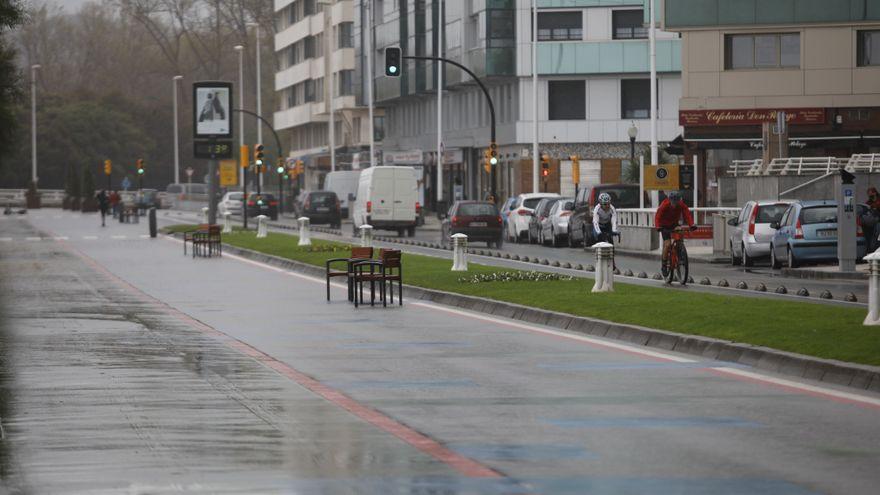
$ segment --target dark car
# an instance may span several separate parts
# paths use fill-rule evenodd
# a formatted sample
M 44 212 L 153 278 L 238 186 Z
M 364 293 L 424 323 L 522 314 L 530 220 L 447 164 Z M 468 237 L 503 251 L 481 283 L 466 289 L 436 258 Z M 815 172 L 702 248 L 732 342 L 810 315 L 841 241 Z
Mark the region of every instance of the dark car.
M 300 214 L 309 218 L 311 224 L 328 224 L 333 228 L 340 228 L 342 215 L 340 202 L 335 192 L 331 191 L 314 191 L 306 193 L 303 199 Z
M 535 244 L 539 242 L 542 223 L 548 216 L 550 211 L 555 203 L 559 201 L 560 198 L 545 198 L 540 200 L 536 206 L 533 214 L 529 221 L 528 230 L 528 239 L 530 244 Z
M 570 217 L 568 231 L 568 241 L 570 247 L 576 247 L 580 245 L 591 245 L 595 242 L 592 224 L 592 212 L 597 203 L 600 194 L 605 193 L 610 195 L 612 204 L 616 209 L 640 207 L 639 194 L 639 184 L 603 184 L 579 190 L 575 200 L 574 210 Z
M 461 233 L 468 236 L 468 241 L 486 242 L 488 247 L 502 248 L 503 242 L 503 228 L 502 219 L 495 204 L 490 202 L 474 201 L 457 201 L 450 209 L 447 215 L 443 220 L 441 228 L 441 244 L 447 244 L 451 242 L 450 237 L 455 234 Z
M 254 193 L 248 195 L 247 202 L 247 211 L 249 217 L 255 217 L 259 215 L 264 215 L 268 216 L 273 220 L 278 220 L 278 202 L 274 195 L 265 193 L 258 194 Z

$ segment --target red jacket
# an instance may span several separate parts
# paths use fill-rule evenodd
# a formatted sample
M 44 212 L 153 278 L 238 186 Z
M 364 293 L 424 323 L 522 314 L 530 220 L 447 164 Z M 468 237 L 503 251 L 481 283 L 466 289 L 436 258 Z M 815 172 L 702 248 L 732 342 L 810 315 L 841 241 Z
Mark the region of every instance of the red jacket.
M 655 216 L 655 228 L 662 228 L 671 229 L 677 226 L 681 217 L 683 217 L 688 226 L 694 226 L 694 221 L 687 205 L 680 199 L 677 204 L 673 205 L 667 197 L 661 204 L 657 210 Z

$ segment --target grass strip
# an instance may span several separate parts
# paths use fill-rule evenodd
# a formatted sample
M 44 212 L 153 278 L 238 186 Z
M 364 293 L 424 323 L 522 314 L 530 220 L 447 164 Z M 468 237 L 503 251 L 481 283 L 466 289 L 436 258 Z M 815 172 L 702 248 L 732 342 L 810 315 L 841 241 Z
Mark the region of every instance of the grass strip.
M 406 253 L 402 259 L 405 284 L 514 303 L 579 316 L 592 317 L 610 321 L 763 346 L 817 357 L 871 365 L 880 365 L 880 330 L 861 325 L 866 313 L 865 309 L 765 298 L 712 294 L 695 291 L 642 286 L 617 282 L 613 293 L 591 294 L 593 280 L 587 279 L 530 281 L 518 280 L 473 283 L 459 281 L 474 275 L 519 271 L 514 269 L 491 267 L 471 262 L 467 273 L 451 272 L 452 260 Z M 347 256 L 350 244 L 314 239 L 312 249 L 297 247 L 295 235 L 269 233 L 267 238 L 257 239 L 253 231 L 236 231 L 223 237 L 228 244 L 322 267 L 326 259 Z M 169 227 L 168 232 L 178 232 L 195 228 L 189 225 Z

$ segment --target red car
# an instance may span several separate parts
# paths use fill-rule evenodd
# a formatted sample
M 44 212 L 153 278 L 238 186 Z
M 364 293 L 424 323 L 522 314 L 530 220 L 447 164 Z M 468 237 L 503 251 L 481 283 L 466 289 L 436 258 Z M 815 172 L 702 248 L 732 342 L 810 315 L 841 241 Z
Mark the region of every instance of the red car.
M 490 202 L 476 201 L 456 201 L 443 219 L 441 230 L 441 243 L 445 245 L 451 242 L 450 237 L 455 234 L 460 233 L 467 235 L 469 242 L 486 242 L 489 247 L 501 248 L 503 244 L 503 224 L 501 216 L 495 204 Z

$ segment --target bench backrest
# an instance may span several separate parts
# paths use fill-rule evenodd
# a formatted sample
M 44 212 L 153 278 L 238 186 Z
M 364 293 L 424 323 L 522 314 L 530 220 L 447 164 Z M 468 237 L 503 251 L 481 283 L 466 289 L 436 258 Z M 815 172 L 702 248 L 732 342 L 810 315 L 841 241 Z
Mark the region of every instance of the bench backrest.
M 383 264 L 387 268 L 399 268 L 401 265 L 401 259 L 402 255 L 400 250 L 388 249 L 380 249 L 380 258 Z
M 373 254 L 373 247 L 352 247 L 350 259 L 371 259 Z

